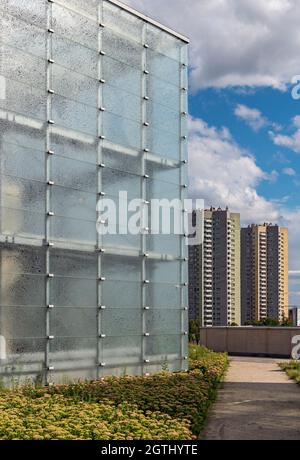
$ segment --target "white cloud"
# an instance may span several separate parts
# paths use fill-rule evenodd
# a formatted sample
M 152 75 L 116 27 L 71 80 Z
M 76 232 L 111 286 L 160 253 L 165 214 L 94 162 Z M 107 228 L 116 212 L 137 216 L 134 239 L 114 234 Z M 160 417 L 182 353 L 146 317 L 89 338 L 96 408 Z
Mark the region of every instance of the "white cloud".
M 299 74 L 300 16 L 299 0 L 167 0 L 125 0 L 129 4 L 190 37 L 191 41 L 190 58 L 192 70 L 191 75 L 191 83 L 194 90 L 205 87 L 252 86 L 269 86 L 279 89 L 285 89 L 293 76 Z
M 276 145 L 288 148 L 292 150 L 297 153 L 300 153 L 300 116 L 295 116 L 292 121 L 295 132 L 291 135 L 290 136 L 281 134 L 274 134 L 274 132 L 270 131 L 270 136 L 274 143 Z
M 296 171 L 292 168 L 284 168 L 282 171 L 283 174 L 290 176 L 294 176 L 296 175 Z
M 281 217 L 277 206 L 257 193 L 256 188 L 262 180 L 274 180 L 275 173 L 268 174 L 258 167 L 253 157 L 236 143 L 227 128 L 218 129 L 207 125 L 203 120 L 193 118 L 190 122 L 190 137 L 189 154 L 191 195 L 195 198 L 204 198 L 208 207 L 211 205 L 224 207 L 228 205 L 233 210 L 241 212 L 245 223 L 264 221 L 276 221 Z
M 236 116 L 242 120 L 247 124 L 256 132 L 263 128 L 264 127 L 268 126 L 269 122 L 262 114 L 258 109 L 251 108 L 247 106 L 242 104 L 238 104 L 235 108 L 234 112 Z

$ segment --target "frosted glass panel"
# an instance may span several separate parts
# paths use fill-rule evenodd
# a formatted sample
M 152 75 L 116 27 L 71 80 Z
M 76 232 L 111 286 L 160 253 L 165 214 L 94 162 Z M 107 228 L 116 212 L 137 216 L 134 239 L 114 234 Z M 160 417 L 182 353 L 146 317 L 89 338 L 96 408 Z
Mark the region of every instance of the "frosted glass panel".
M 8 13 L 18 17 L 19 19 L 30 23 L 35 25 L 39 27 L 46 27 L 46 4 L 45 0 L 1 0 L 0 5 L 0 9 Z
M 155 52 L 150 49 L 147 58 L 147 65 L 150 72 L 157 77 L 165 80 L 168 82 L 179 86 L 180 80 L 180 66 L 178 62 L 163 55 Z
M 120 308 L 132 307 L 141 308 L 141 283 L 120 282 L 116 283 L 115 281 L 104 281 L 102 288 L 102 296 L 103 304 L 108 307 L 115 308 L 122 307 Z
M 52 118 L 56 123 L 71 129 L 88 133 L 95 136 L 97 135 L 97 116 L 98 112 L 97 109 L 83 104 L 78 103 L 74 101 L 55 95 L 52 99 Z
M 29 306 L 40 306 L 45 305 L 45 276 L 41 275 L 28 275 L 3 273 L 0 277 L 1 281 L 0 300 L 1 305 L 6 306 L 20 306 L 24 305 Z
M 180 340 L 179 336 L 173 335 L 165 335 L 160 336 L 156 336 L 147 338 L 146 343 L 146 355 L 148 359 L 153 360 L 167 361 L 170 359 L 177 359 L 181 357 L 181 347 Z
M 97 290 L 98 280 L 61 277 L 56 277 L 51 280 L 50 289 L 50 299 L 51 303 L 57 306 L 70 307 L 68 306 L 79 307 L 86 307 L 97 306 Z
M 62 7 L 56 4 L 54 4 L 52 8 L 52 26 L 56 33 L 62 36 L 92 48 L 98 49 L 98 31 L 99 27 L 95 16 L 94 20 L 91 20 L 86 17 L 76 13 L 68 9 Z
M 32 87 L 27 86 L 5 78 L 5 98 L 0 98 L 0 108 L 38 119 L 42 120 L 46 120 L 46 99 L 43 91 Z
M 43 238 L 45 234 L 45 215 L 38 213 L 12 209 L 8 208 L 0 207 L 0 233 L 5 235 L 16 236 L 20 236 L 30 238 Z
M 141 262 L 138 258 L 134 257 L 123 257 L 111 255 L 103 255 L 102 258 L 102 271 L 105 276 L 107 280 L 116 280 L 137 281 L 135 282 L 141 281 Z
M 34 337 L 39 338 L 44 338 L 46 334 L 46 308 L 36 307 L 14 307 L 0 307 L 0 334 L 4 332 L 7 339 L 29 338 Z
M 141 145 L 141 125 L 135 122 L 107 112 L 105 112 L 103 119 L 103 131 L 108 140 L 116 144 L 131 148 L 135 148 L 139 149 Z
M 156 308 L 166 308 L 179 309 L 181 306 L 181 288 L 177 286 L 173 286 L 161 284 L 151 284 L 146 287 L 146 301 L 147 305 Z
M 58 308 L 58 307 L 51 310 L 50 317 L 50 328 L 51 334 L 57 337 L 97 337 L 97 308 Z
M 103 49 L 109 57 L 113 58 L 119 61 L 123 62 L 136 68 L 141 68 L 143 47 L 132 41 L 127 39 L 120 35 L 114 33 L 106 27 L 103 31 L 102 40 L 102 45 Z
M 87 163 L 78 161 L 74 161 L 70 159 L 60 157 L 55 155 L 51 159 L 51 179 L 58 185 L 75 189 L 81 189 L 88 192 L 92 193 L 96 193 L 97 181 L 97 166 Z
M 57 215 L 78 219 L 81 219 L 96 222 L 96 205 L 97 199 L 95 194 L 88 193 L 83 191 L 54 186 L 51 189 L 51 203 L 53 211 Z
M 90 137 L 86 138 L 85 136 L 78 133 L 78 135 L 71 137 L 63 128 L 57 127 L 53 127 L 50 136 L 50 141 L 52 149 L 54 149 L 56 155 L 64 156 L 70 158 L 87 162 L 91 163 L 95 165 L 97 157 L 97 151 L 96 140 L 91 139 Z
M 182 42 L 178 39 L 167 34 L 163 31 L 158 28 L 151 25 L 152 24 L 147 24 L 146 39 L 147 43 L 152 49 L 173 59 L 179 61 L 180 59 L 180 53 L 182 46 Z
M 96 227 L 95 222 L 55 216 L 51 218 L 50 225 L 50 237 L 52 240 L 65 241 L 65 242 L 70 241 L 75 242 L 79 244 L 85 244 L 87 245 L 96 244 Z
M 92 106 L 97 107 L 97 100 L 99 84 L 96 80 L 85 76 L 73 71 L 70 71 L 58 65 L 54 64 L 52 67 L 52 81 L 51 88 L 58 94 L 66 97 Z
M 66 378 L 68 378 L 68 372 L 65 371 L 72 371 L 69 375 L 72 376 L 72 381 L 78 374 L 78 379 L 83 378 L 84 375 L 93 375 L 92 370 L 87 371 L 86 369 L 95 365 L 97 361 L 97 339 L 87 338 L 62 338 L 58 337 L 50 341 L 50 363 L 55 369 L 53 374 L 55 379 L 57 379 L 59 375 L 55 377 L 57 371 L 62 370 L 64 371 L 61 375 L 62 380 L 58 383 L 66 383 Z M 84 369 L 83 373 L 81 369 Z
M 103 341 L 103 362 L 108 363 L 111 365 L 118 365 L 123 366 L 127 364 L 139 362 L 141 359 L 141 350 L 142 338 L 137 336 L 125 337 L 106 337 Z M 125 367 L 123 373 L 127 375 L 127 367 Z
M 123 310 L 109 309 L 103 311 L 101 315 L 101 319 L 102 333 L 111 336 L 116 336 L 141 335 L 142 331 L 142 312 L 134 310 L 122 309 Z
M 122 171 L 114 170 L 109 168 L 105 168 L 103 172 L 102 177 L 103 190 L 109 195 L 118 195 L 119 191 L 126 191 L 128 195 L 128 199 L 136 199 L 140 198 L 141 194 L 141 182 L 142 180 L 140 176 L 132 175 Z
M 96 279 L 98 275 L 98 255 L 95 253 L 89 253 L 77 251 L 61 250 L 51 250 L 50 265 L 50 270 L 52 274 L 59 275 L 65 275 L 71 277 L 88 278 L 92 278 Z
M 111 58 L 107 56 L 103 56 L 103 78 L 112 86 L 123 89 L 134 94 L 141 95 L 141 71 L 133 67 L 129 66 L 124 63 Z
M 99 0 L 60 0 L 60 4 L 61 4 L 72 9 L 77 10 L 83 13 L 83 14 L 87 14 L 87 13 L 95 17 L 97 17 L 98 10 L 99 4 Z
M 41 57 L 45 57 L 45 52 L 46 32 L 32 25 L 22 21 L 13 16 L 7 15 L 8 14 L 0 10 L 0 21 L 1 25 L 0 38 L 1 41 L 30 53 Z
M 157 253 L 168 254 L 176 256 L 180 256 L 180 241 L 178 237 L 173 235 L 164 235 L 161 234 L 157 235 L 149 235 L 147 238 L 147 247 L 148 251 L 156 252 Z
M 0 172 L 7 175 L 17 176 L 26 179 L 30 179 L 40 181 L 44 181 L 45 171 L 45 153 L 42 151 L 38 151 L 14 144 L 2 142 L 0 153 Z
M 121 148 L 119 150 L 115 150 L 112 148 L 107 147 L 102 149 L 103 161 L 106 166 L 116 170 L 125 171 L 140 175 L 142 174 L 142 162 L 141 164 L 142 155 L 139 151 L 134 152 L 130 152 L 130 154 L 126 154 L 126 150 Z
M 180 278 L 180 274 L 181 262 L 177 261 L 172 262 L 168 261 L 146 260 L 146 275 L 147 279 L 153 282 L 170 283 L 176 283 Z
M 40 122 L 26 119 L 22 116 L 14 115 L 14 121 L 0 120 L 0 130 L 1 140 L 29 148 L 44 151 L 45 143 L 45 138 L 44 140 L 45 132 L 44 125 Z
M 44 248 L 35 248 L 23 246 L 19 246 L 17 249 L 12 243 L 8 245 L 0 245 L 0 255 L 1 259 L 2 267 L 1 266 L 2 273 L 21 274 L 45 274 L 46 267 L 45 250 Z
M 10 208 L 19 209 L 36 212 L 45 212 L 45 199 L 46 187 L 44 183 L 26 180 L 9 176 L 0 176 L 1 182 L 0 186 L 1 194 L 0 202 L 2 206 Z
M 170 108 L 175 111 L 180 111 L 180 97 L 179 88 L 155 77 L 152 76 L 147 79 L 147 92 L 150 99 L 156 102 L 166 106 Z
M 146 323 L 147 331 L 152 334 L 158 335 L 159 334 L 174 334 L 178 333 L 181 329 L 181 319 L 182 311 L 177 311 L 161 310 L 159 311 L 155 310 L 150 312 L 149 313 L 146 318 Z
M 177 136 L 180 134 L 180 127 L 181 115 L 177 112 L 171 110 L 164 106 L 156 104 L 149 104 L 147 107 L 147 121 L 155 128 L 172 132 L 173 133 Z
M 76 43 L 66 39 L 61 38 L 54 34 L 52 40 L 52 55 L 55 62 L 75 71 L 79 71 L 85 75 L 92 77 L 96 79 L 98 76 L 98 53 L 94 50 L 88 48 Z
M 162 181 L 148 180 L 147 183 L 147 199 L 153 198 L 156 199 L 161 199 L 162 197 L 171 201 L 175 199 L 179 200 L 181 197 L 181 189 L 178 184 L 174 184 Z M 179 203 L 176 207 L 180 207 Z
M 137 121 L 141 121 L 141 100 L 137 97 L 124 91 L 112 86 L 104 85 L 103 92 L 103 105 L 108 111 L 120 116 L 126 116 L 126 117 Z
M 148 155 L 146 163 L 146 172 L 150 177 L 150 178 L 155 180 L 164 181 L 176 184 L 180 184 L 180 171 L 181 165 L 164 160 L 156 157 L 152 155 Z
M 0 75 L 34 87 L 44 88 L 46 75 L 46 68 L 45 61 L 34 56 L 12 47 L 0 44 Z
M 137 18 L 133 15 L 123 10 L 120 10 L 117 6 L 113 5 L 108 2 L 103 2 L 103 16 L 104 24 L 115 30 L 117 32 L 133 40 L 140 42 L 142 38 L 142 34 L 143 22 Z
M 172 133 L 156 129 L 152 129 L 148 128 L 146 137 L 147 141 L 147 146 L 150 150 L 152 152 L 163 157 L 171 158 L 179 161 L 179 155 L 180 151 L 179 146 L 180 135 L 176 136 Z

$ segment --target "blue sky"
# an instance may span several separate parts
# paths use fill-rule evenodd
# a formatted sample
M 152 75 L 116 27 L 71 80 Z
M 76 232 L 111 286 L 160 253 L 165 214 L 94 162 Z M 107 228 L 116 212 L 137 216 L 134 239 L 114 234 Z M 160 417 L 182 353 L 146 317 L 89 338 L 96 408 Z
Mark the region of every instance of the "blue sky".
M 292 98 L 292 79 L 300 73 L 300 15 L 299 0 L 125 0 L 130 5 L 189 37 L 190 41 L 190 87 L 189 108 L 191 120 L 189 141 L 190 195 L 196 198 L 204 198 L 207 205 L 228 206 L 231 210 L 241 212 L 242 224 L 272 222 L 289 227 L 290 304 L 300 304 L 300 246 L 298 242 L 300 230 L 300 101 Z

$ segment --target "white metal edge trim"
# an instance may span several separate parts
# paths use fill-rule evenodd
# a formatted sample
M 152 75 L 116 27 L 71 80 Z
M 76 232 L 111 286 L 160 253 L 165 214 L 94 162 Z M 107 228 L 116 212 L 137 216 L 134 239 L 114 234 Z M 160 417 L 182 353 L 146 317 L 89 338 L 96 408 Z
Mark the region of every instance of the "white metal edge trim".
M 156 21 L 153 19 L 139 12 L 133 8 L 129 6 L 118 0 L 105 0 L 121 8 L 138 17 L 168 33 L 178 38 L 183 41 L 183 42 L 188 43 L 190 42 L 188 38 L 183 35 L 180 34 Z

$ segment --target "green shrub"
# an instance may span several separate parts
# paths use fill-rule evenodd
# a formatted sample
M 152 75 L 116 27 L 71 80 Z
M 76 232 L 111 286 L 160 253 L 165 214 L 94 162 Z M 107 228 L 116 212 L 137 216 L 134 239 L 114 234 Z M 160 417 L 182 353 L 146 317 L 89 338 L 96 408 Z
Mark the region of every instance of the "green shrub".
M 48 388 L 35 388 L 29 386 L 16 391 L 3 391 L 0 395 L 0 410 L 4 416 L 0 422 L 0 439 L 162 439 L 192 439 L 200 433 L 209 408 L 215 398 L 217 386 L 222 379 L 228 363 L 227 355 L 215 353 L 193 344 L 190 348 L 190 372 L 169 373 L 165 372 L 147 377 L 110 377 L 100 381 L 59 385 Z

